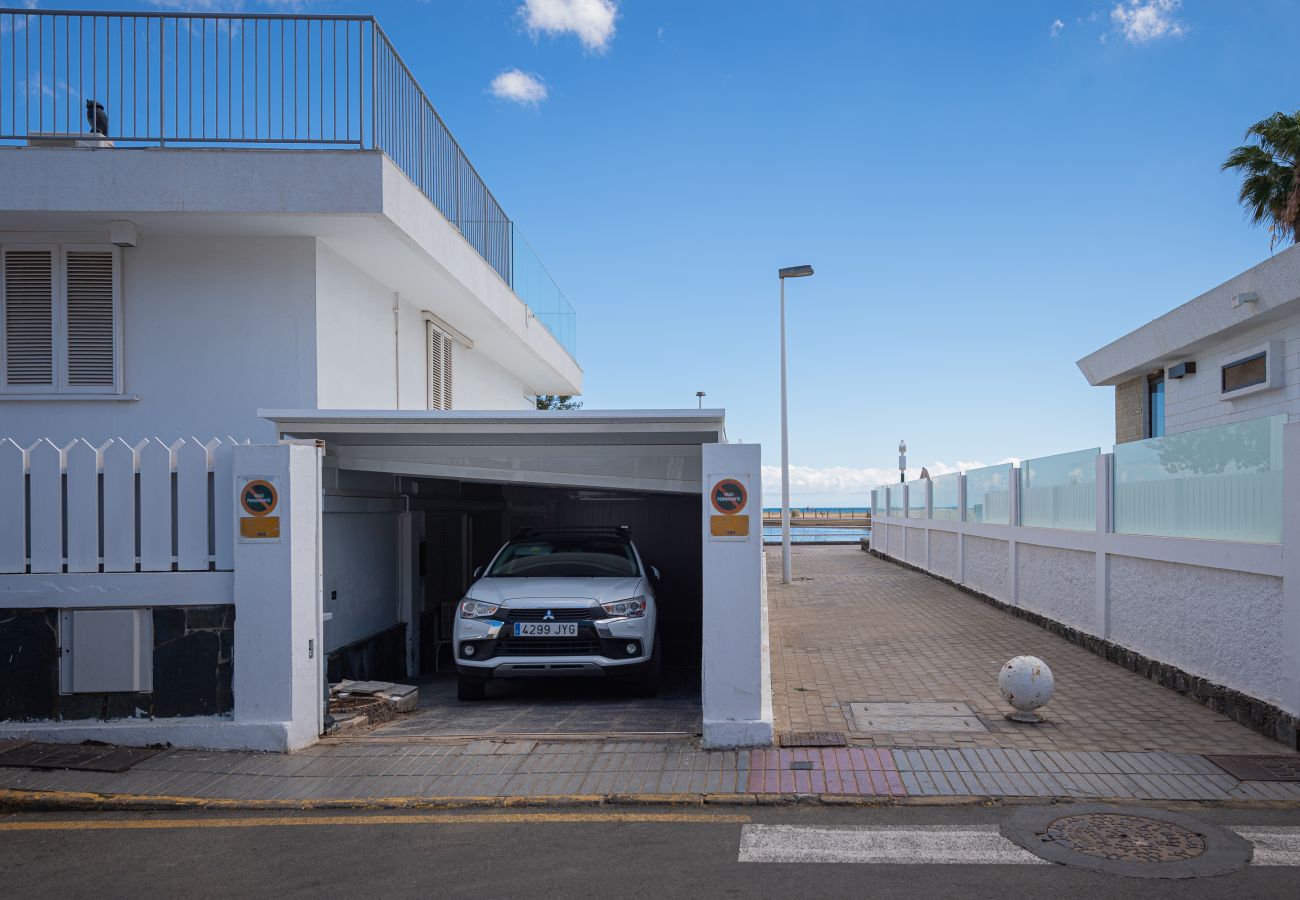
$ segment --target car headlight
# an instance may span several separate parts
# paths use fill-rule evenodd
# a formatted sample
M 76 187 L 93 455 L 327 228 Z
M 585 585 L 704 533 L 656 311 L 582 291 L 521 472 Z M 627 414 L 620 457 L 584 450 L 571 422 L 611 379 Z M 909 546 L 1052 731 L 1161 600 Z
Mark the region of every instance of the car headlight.
M 500 609 L 499 605 L 489 603 L 469 598 L 462 600 L 460 611 L 460 617 L 466 619 L 485 618 L 494 614 Z
M 603 610 L 611 616 L 626 617 L 644 617 L 647 607 L 647 600 L 643 595 L 623 600 L 601 604 Z

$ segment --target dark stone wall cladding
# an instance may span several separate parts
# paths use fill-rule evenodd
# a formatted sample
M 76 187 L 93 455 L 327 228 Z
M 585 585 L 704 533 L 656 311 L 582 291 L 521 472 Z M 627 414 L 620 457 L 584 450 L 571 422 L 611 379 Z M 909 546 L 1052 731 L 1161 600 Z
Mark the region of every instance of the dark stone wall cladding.
M 0 720 L 73 720 L 131 718 L 164 718 L 229 714 L 233 709 L 233 635 L 235 614 L 234 605 L 200 607 L 154 607 L 153 612 L 153 693 L 106 693 L 59 695 L 58 609 L 0 609 Z
M 868 552 L 881 559 L 940 580 L 1001 610 L 1031 622 L 1068 641 L 1169 689 L 1189 697 L 1241 724 L 1282 743 L 1292 749 L 1300 749 L 1300 717 L 1293 716 L 1276 706 L 1151 658 L 1102 638 L 1083 632 L 1037 613 L 1010 605 L 965 586 L 874 550 Z
M 326 675 L 330 683 L 337 683 L 343 679 L 400 682 L 407 680 L 405 665 L 406 653 L 406 624 L 399 624 L 393 627 L 328 653 L 326 661 Z

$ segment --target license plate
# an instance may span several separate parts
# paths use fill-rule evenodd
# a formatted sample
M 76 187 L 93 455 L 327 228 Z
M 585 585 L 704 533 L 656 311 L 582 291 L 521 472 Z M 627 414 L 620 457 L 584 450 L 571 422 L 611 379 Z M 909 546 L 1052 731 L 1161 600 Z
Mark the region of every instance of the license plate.
M 576 637 L 578 633 L 578 626 L 576 622 L 567 623 L 547 622 L 515 622 L 514 627 L 514 637 L 535 637 L 539 638 L 556 637 Z

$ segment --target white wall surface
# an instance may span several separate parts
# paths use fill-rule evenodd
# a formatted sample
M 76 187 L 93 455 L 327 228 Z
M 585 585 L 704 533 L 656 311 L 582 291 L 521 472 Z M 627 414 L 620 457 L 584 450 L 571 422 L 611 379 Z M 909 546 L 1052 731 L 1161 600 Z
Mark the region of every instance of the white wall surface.
M 1251 695 L 1270 702 L 1281 704 L 1283 671 L 1282 578 L 1117 556 L 1109 560 L 1112 641 L 1157 660 L 1178 660 L 1179 667 L 1223 685 L 1251 684 Z
M 470 349 L 455 341 L 453 347 L 454 371 L 453 394 L 453 407 L 459 409 L 515 409 L 526 410 L 535 408 L 535 393 L 525 383 L 498 364 L 478 348 Z
M 326 653 L 392 627 L 398 620 L 397 577 L 398 573 L 397 508 L 371 511 L 329 511 L 333 505 L 348 506 L 342 497 L 326 499 L 327 511 L 324 518 L 324 610 L 332 616 L 325 624 Z
M 1019 603 L 1026 608 L 1075 628 L 1089 631 L 1093 625 L 1096 596 L 1096 575 L 1095 554 L 1079 551 L 1021 543 L 1017 554 Z
M 1196 362 L 1198 372 L 1180 379 L 1166 379 L 1166 404 L 1165 423 L 1167 433 L 1178 433 L 1212 425 L 1218 425 L 1280 414 L 1294 415 L 1300 412 L 1300 313 L 1247 331 L 1188 357 Z M 1234 399 L 1225 399 L 1221 393 L 1221 366 L 1247 351 L 1265 344 L 1272 340 L 1283 340 L 1284 386 Z
M 155 435 L 169 442 L 178 437 L 230 435 L 240 439 L 275 440 L 275 427 L 257 416 L 257 409 L 287 403 L 315 406 L 313 241 L 298 239 L 187 238 L 152 234 L 143 236 L 138 247 L 123 250 L 123 353 L 125 394 L 139 400 L 6 400 L 0 397 L 0 435 L 27 445 L 44 436 L 62 445 L 77 436 L 99 443 L 118 435 L 132 441 Z

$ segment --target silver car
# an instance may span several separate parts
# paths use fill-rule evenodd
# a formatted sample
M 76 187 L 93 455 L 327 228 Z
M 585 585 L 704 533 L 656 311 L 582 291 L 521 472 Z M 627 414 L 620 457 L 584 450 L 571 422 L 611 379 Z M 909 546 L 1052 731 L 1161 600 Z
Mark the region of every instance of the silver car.
M 484 570 L 475 571 L 475 580 L 457 608 L 453 640 L 458 672 L 458 700 L 482 700 L 489 679 L 549 676 L 595 676 L 621 679 L 639 696 L 652 696 L 658 692 L 660 656 L 654 586 L 660 573 L 643 562 L 626 528 L 542 530 L 524 532 L 504 545 Z

